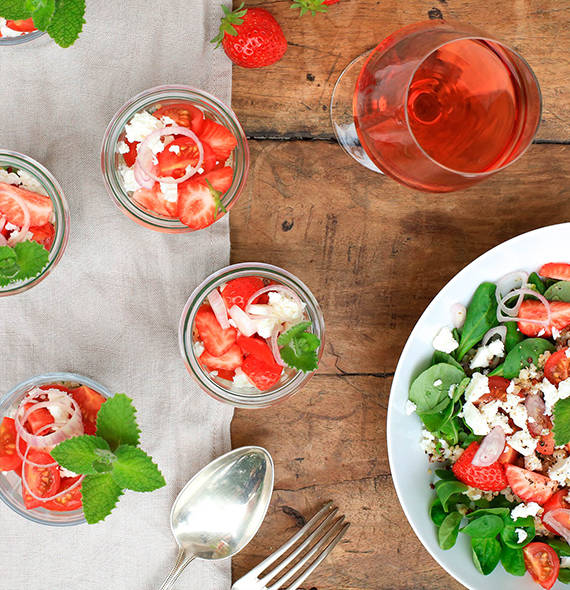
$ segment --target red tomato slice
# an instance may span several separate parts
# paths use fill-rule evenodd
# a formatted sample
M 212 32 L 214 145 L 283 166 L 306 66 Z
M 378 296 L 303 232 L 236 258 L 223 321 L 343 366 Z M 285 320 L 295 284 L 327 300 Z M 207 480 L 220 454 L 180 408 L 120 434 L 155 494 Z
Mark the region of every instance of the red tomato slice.
M 556 582 L 560 567 L 560 561 L 554 549 L 545 543 L 539 542 L 533 542 L 524 547 L 523 552 L 525 565 L 527 570 L 535 581 L 545 589 L 549 590 Z
M 556 353 L 551 354 L 546 363 L 544 369 L 545 376 L 552 384 L 557 385 L 562 381 L 566 380 L 570 375 L 570 359 L 566 355 L 568 348 L 564 348 L 555 352 Z
M 46 509 L 54 511 L 72 511 L 82 507 L 81 485 L 77 485 L 73 490 L 47 502 L 43 505 Z M 76 483 L 79 477 L 74 477 L 72 478 L 62 478 L 60 488 L 57 493 L 62 492 Z
M 60 473 L 57 465 L 53 465 L 45 467 L 26 463 L 24 467 L 23 475 L 31 492 L 40 497 L 49 497 L 55 494 L 59 490 L 60 484 Z M 48 465 L 55 462 L 49 454 L 35 449 L 31 449 L 27 457 L 30 461 L 40 465 Z
M 40 435 L 49 434 L 50 429 L 44 429 L 44 427 L 55 422 L 53 417 L 47 408 L 40 408 L 34 411 L 27 417 L 27 425 L 32 434 L 36 434 L 41 430 Z M 25 413 L 36 405 L 32 403 L 27 403 L 24 407 Z
M 53 204 L 50 198 L 44 195 L 38 194 L 15 186 L 0 182 L 0 213 L 7 218 L 8 221 L 21 228 L 24 223 L 24 215 L 15 197 L 18 197 L 24 201 L 28 207 L 30 215 L 30 226 L 41 226 L 48 223 L 53 211 Z
M 53 244 L 55 236 L 55 228 L 52 223 L 48 223 L 42 226 L 31 226 L 29 230 L 32 234 L 32 240 L 42 245 L 49 251 Z
M 33 18 L 22 20 L 6 20 L 6 26 L 11 29 L 16 31 L 23 32 L 32 32 L 36 30 L 33 20 Z
M 489 393 L 484 394 L 475 401 L 474 405 L 478 406 L 485 403 L 496 400 L 500 400 L 505 401 L 507 397 L 507 389 L 510 383 L 510 380 L 499 376 L 490 376 L 488 379 L 488 383 L 490 391 Z
M 8 471 L 15 470 L 21 465 L 22 461 L 17 452 L 16 443 L 17 433 L 14 420 L 5 416 L 0 424 L 0 471 Z
M 204 117 L 201 110 L 187 102 L 182 102 L 164 106 L 156 110 L 153 114 L 156 118 L 167 117 L 175 121 L 177 125 L 192 129 L 196 134 L 200 133 L 204 124 Z
M 102 405 L 106 400 L 102 395 L 84 385 L 71 390 L 71 394 L 81 409 L 85 434 L 94 435 L 96 432 L 96 425 L 97 415 Z
M 128 167 L 132 167 L 135 163 L 138 154 L 137 147 L 140 142 L 136 142 L 130 143 L 125 137 L 124 141 L 129 148 L 129 152 L 122 154 L 125 162 Z
M 558 535 L 557 531 L 550 527 L 548 524 L 544 523 L 544 517 L 547 512 L 560 508 L 567 509 L 570 507 L 570 505 L 565 499 L 569 492 L 568 488 L 564 488 L 556 492 L 543 506 L 544 512 L 541 516 L 543 525 L 551 532 Z

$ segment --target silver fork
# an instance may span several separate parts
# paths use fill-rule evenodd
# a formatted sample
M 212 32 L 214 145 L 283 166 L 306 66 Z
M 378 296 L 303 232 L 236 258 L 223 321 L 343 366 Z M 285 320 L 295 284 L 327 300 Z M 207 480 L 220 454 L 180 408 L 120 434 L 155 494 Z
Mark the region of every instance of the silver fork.
M 291 583 L 285 590 L 297 590 L 304 581 L 328 555 L 345 534 L 351 523 L 344 523 L 344 515 L 335 519 L 338 510 L 330 501 L 296 534 L 286 543 L 261 563 L 233 584 L 231 590 L 277 590 L 294 577 Z M 308 535 L 291 554 L 264 576 L 259 577 L 266 569 L 292 548 L 307 534 Z M 296 564 L 279 579 L 275 580 L 276 576 L 303 553 L 305 553 Z

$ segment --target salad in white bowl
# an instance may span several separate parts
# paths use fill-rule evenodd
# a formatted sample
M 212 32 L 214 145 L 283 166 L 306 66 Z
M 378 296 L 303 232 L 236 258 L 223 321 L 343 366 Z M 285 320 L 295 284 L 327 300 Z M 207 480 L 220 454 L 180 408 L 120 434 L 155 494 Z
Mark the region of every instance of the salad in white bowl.
M 423 543 L 449 572 L 468 587 L 481 588 L 489 583 L 481 575 L 492 575 L 493 587 L 514 588 L 551 587 L 570 583 L 570 248 L 558 263 L 545 258 L 546 243 L 553 244 L 553 235 L 570 236 L 570 225 L 566 224 L 529 233 L 497 247 L 467 267 L 432 302 L 413 331 L 398 366 L 391 395 L 388 422 L 389 452 L 396 488 L 410 522 Z M 522 256 L 528 252 L 524 245 L 540 243 L 541 256 Z M 416 483 L 409 488 L 414 470 L 419 474 Z

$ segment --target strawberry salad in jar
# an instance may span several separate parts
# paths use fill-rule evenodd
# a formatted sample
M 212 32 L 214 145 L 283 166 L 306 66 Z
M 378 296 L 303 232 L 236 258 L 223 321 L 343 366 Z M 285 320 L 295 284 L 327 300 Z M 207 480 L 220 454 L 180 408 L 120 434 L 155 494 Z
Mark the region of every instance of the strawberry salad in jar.
M 461 531 L 469 537 L 476 569 L 487 576 L 500 562 L 508 573 L 522 577 L 527 571 L 535 582 L 549 590 L 557 580 L 570 584 L 570 264 L 565 262 L 546 263 L 536 272 L 515 271 L 495 283 L 485 282 L 478 286 L 468 307 L 456 304 L 452 310 L 454 328 L 442 327 L 434 337 L 432 363 L 411 383 L 406 411 L 419 417 L 423 423 L 421 446 L 432 462 L 441 463 L 436 471 L 435 492 L 429 511 L 437 530 L 441 549 L 451 549 Z
M 20 37 L 37 30 L 35 26 L 32 18 L 21 20 L 12 20 L 6 19 L 0 16 L 0 38 L 9 38 Z

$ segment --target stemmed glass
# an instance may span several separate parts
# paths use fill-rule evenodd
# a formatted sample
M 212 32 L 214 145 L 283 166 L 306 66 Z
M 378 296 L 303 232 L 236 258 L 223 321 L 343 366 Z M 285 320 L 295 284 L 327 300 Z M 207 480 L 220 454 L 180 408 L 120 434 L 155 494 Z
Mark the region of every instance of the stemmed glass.
M 330 109 L 331 121 L 339 143 L 349 155 L 371 170 L 384 173 L 414 189 L 431 192 L 450 192 L 468 187 L 503 169 L 518 159 L 530 146 L 538 128 L 541 112 L 541 96 L 538 82 L 529 65 L 519 54 L 472 26 L 450 21 L 429 21 L 404 27 L 384 40 L 374 49 L 353 60 L 343 71 L 334 88 Z

